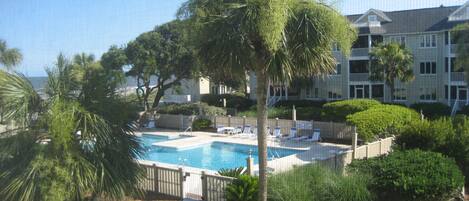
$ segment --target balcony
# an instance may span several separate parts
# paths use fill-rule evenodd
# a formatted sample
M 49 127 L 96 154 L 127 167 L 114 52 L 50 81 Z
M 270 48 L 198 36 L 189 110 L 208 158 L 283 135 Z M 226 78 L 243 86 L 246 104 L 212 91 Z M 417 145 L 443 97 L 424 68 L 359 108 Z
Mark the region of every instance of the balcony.
M 369 75 L 370 77 L 369 73 L 350 73 L 350 81 L 354 82 L 365 81 L 369 81 Z
M 457 46 L 456 44 L 452 44 L 450 50 L 450 54 L 456 54 L 457 49 L 456 45 Z M 445 48 L 444 52 L 447 54 L 449 46 L 450 45 L 446 45 Z
M 369 55 L 369 48 L 354 48 L 353 50 L 352 48 L 351 56 L 354 57 L 368 57 Z
M 465 73 L 463 72 L 452 72 L 451 75 L 451 81 L 465 81 Z

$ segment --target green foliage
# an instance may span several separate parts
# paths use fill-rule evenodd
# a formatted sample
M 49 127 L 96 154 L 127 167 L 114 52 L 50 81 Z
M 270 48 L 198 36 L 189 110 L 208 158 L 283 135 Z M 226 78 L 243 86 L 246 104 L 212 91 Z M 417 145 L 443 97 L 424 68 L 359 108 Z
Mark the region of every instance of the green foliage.
M 247 175 L 241 175 L 235 179 L 231 184 L 227 185 L 225 194 L 227 201 L 257 201 L 258 199 L 258 178 Z
M 373 99 L 352 99 L 350 100 L 346 100 L 328 103 L 324 104 L 322 114 L 322 119 L 326 121 L 343 122 L 345 122 L 348 115 L 364 111 L 371 108 L 375 106 L 381 105 L 381 103 L 380 102 Z
M 244 167 L 237 167 L 239 168 L 225 169 L 223 168 L 218 171 L 218 175 L 219 174 L 222 176 L 237 178 L 241 177 L 240 176 L 245 174 L 245 170 Z
M 466 178 L 466 183 L 469 183 L 469 118 L 462 116 L 458 116 L 453 119 L 441 119 L 433 121 L 417 121 L 410 124 L 403 130 L 402 134 L 397 137 L 396 142 L 399 149 L 418 149 L 439 152 L 445 154 L 446 156 L 454 158 L 462 171 Z
M 323 107 L 323 105 L 327 103 L 326 101 L 322 101 L 304 100 L 281 100 L 274 105 L 277 107 L 287 107 L 292 108 L 293 106 L 300 107 L 315 107 L 319 108 Z
M 465 106 L 457 113 L 459 114 L 469 116 L 469 106 Z
M 240 111 L 243 111 L 248 109 L 254 105 L 254 101 L 250 100 L 250 99 L 243 96 L 238 95 L 226 94 L 220 95 L 208 94 L 202 96 L 201 101 L 202 102 L 206 103 L 211 106 L 222 107 L 223 107 L 223 99 L 226 99 L 226 107 L 229 108 L 234 108 Z
M 211 116 L 218 115 L 226 115 L 226 111 L 222 108 L 207 105 L 206 103 L 187 103 L 185 104 L 171 104 L 160 106 L 157 110 L 158 113 L 165 114 L 172 114 L 193 115 L 199 115 L 200 111 L 202 114 Z
M 47 71 L 49 76 L 46 91 L 50 98 L 42 100 L 25 77 L 12 73 L 0 72 L 0 86 L 8 86 L 8 88 L 0 88 L 0 96 L 5 100 L 21 100 L 13 103 L 17 107 L 7 107 L 5 113 L 10 115 L 7 121 L 20 122 L 17 129 L 0 133 L 0 195 L 3 200 L 20 200 L 24 201 L 33 200 L 83 200 L 87 196 L 94 195 L 98 196 L 102 195 L 117 200 L 131 193 L 138 192 L 136 184 L 140 179 L 142 173 L 140 167 L 134 161 L 141 154 L 139 143 L 133 133 L 136 114 L 129 105 L 121 100 L 115 95 L 117 78 L 114 69 L 103 68 L 91 55 L 81 54 L 76 56 L 73 62 L 69 62 L 64 56 L 60 55 L 56 67 Z
M 423 150 L 430 151 L 442 150 L 444 146 L 448 143 L 448 141 L 454 138 L 455 132 L 451 119 L 438 119 L 440 120 L 430 121 L 425 120 L 423 121 L 413 121 L 408 125 L 404 127 L 400 135 L 397 136 L 396 143 L 399 146 L 406 149 L 419 149 Z
M 369 181 L 368 176 L 356 174 L 350 174 L 346 176 L 343 176 L 328 169 L 318 166 L 313 166 L 310 165 L 299 167 L 287 172 L 273 175 L 269 180 L 269 201 L 282 201 L 286 200 L 293 201 L 303 201 L 307 200 L 312 201 L 352 201 L 369 201 L 373 200 L 373 195 L 367 188 Z
M 321 118 L 321 109 L 316 107 L 298 107 L 296 108 L 297 112 L 297 119 L 300 120 L 320 120 Z M 268 108 L 268 118 L 291 119 L 292 119 L 292 108 L 288 107 L 276 107 L 272 108 Z M 252 107 L 250 110 L 239 112 L 237 116 L 256 117 L 257 117 L 257 112 L 255 107 Z
M 212 122 L 211 120 L 207 119 L 199 119 L 195 120 L 192 124 L 192 128 L 197 131 L 199 131 L 211 128 Z
M 6 66 L 5 67 L 9 70 L 13 69 L 12 68 L 20 63 L 22 59 L 22 55 L 18 49 L 14 48 L 8 48 L 6 41 L 0 39 L 0 65 Z
M 404 126 L 411 122 L 416 121 L 420 118 L 418 113 L 412 110 L 405 107 L 393 105 L 380 105 L 364 111 L 352 114 L 347 117 L 347 123 L 357 126 L 357 130 L 360 139 L 368 142 L 381 137 L 381 138 L 401 133 Z
M 395 81 L 398 80 L 405 83 L 412 81 L 415 77 L 413 73 L 413 69 L 414 61 L 413 56 L 411 50 L 405 47 L 398 43 L 383 43 L 372 49 L 370 53 L 370 59 L 372 63 L 373 68 L 370 68 L 371 72 L 370 79 L 374 81 L 384 81 L 387 86 L 391 89 L 391 97 L 394 97 L 394 91 Z
M 441 103 L 415 103 L 417 104 L 412 104 L 410 107 L 419 113 L 420 113 L 421 110 L 422 112 L 426 118 L 431 119 L 436 119 L 442 117 L 446 117 L 451 115 L 451 109 L 448 105 Z
M 454 160 L 446 157 L 441 154 L 432 152 L 426 152 L 418 150 L 413 150 L 409 151 L 397 151 L 392 153 L 387 156 L 365 160 L 356 160 L 348 167 L 350 172 L 358 172 L 372 174 L 372 183 L 370 185 L 378 196 L 380 200 L 425 201 L 446 201 L 457 196 L 459 194 L 464 183 L 464 179 Z
M 466 73 L 466 81 L 469 81 L 469 69 L 469 23 L 465 23 L 457 26 L 453 29 L 454 37 L 455 40 L 457 44 L 456 45 L 456 50 L 457 56 L 455 69 L 459 69 L 463 68 Z

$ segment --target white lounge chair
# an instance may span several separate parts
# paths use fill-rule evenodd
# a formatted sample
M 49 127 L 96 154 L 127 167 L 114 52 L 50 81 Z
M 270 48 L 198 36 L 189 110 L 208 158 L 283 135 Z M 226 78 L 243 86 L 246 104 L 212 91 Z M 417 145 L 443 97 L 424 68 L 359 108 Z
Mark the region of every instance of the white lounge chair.
M 155 121 L 154 120 L 150 120 L 147 125 L 147 127 L 148 129 L 155 128 Z
M 247 126 L 244 126 L 242 133 L 243 134 L 251 134 L 252 133 L 251 126 L 249 125 L 245 125 Z
M 223 125 L 218 125 L 217 128 L 217 133 L 222 134 L 224 134 L 225 130 L 225 126 Z
M 298 137 L 292 138 L 291 140 L 298 142 L 303 141 L 301 140 L 305 140 L 309 138 L 309 136 L 300 136 Z
M 320 140 L 320 131 L 319 129 L 315 129 L 313 133 L 313 136 L 312 137 L 305 140 L 303 141 L 308 142 L 319 142 Z
M 281 129 L 280 127 L 276 127 L 274 130 L 273 135 L 275 138 L 280 138 L 282 136 Z
M 289 135 L 285 137 L 281 137 L 282 140 L 287 140 L 292 139 L 296 137 L 297 137 L 297 130 L 296 128 L 292 128 L 290 129 L 290 133 Z

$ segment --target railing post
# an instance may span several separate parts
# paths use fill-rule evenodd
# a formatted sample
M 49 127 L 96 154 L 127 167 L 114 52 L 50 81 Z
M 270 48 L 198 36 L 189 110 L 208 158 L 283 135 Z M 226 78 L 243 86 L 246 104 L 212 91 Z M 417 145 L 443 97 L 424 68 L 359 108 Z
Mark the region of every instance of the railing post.
M 180 197 L 182 201 L 184 198 L 184 175 L 183 170 L 182 168 L 178 168 L 179 171 L 178 171 L 180 175 L 179 182 L 180 186 L 178 187 L 180 187 L 179 192 L 180 190 Z
M 217 115 L 215 114 L 213 118 L 213 127 L 216 128 L 217 128 Z
M 379 155 L 381 156 L 383 154 L 382 151 L 382 143 L 383 145 L 382 140 L 381 138 L 379 141 Z
M 356 158 L 357 144 L 358 138 L 358 136 L 355 125 L 353 128 L 352 145 L 352 151 L 353 149 L 352 156 L 352 160 Z
M 180 129 L 181 131 L 184 130 L 184 117 L 181 113 L 179 116 L 180 124 Z
M 231 115 L 228 115 L 228 127 L 231 127 Z
M 202 200 L 207 200 L 208 191 L 207 190 L 207 178 L 205 172 L 206 171 L 202 171 L 201 173 L 202 177 L 201 175 L 202 185 Z
M 253 175 L 253 165 L 254 167 L 253 158 L 250 156 L 247 158 L 246 159 L 247 166 L 246 173 L 249 175 Z
M 154 163 L 153 165 L 153 170 L 154 176 L 153 174 L 154 186 L 154 190 L 153 188 L 154 193 L 159 193 L 159 188 L 158 184 L 159 184 L 158 168 Z
M 275 128 L 278 128 L 279 126 L 279 118 L 275 118 L 276 122 L 275 124 Z

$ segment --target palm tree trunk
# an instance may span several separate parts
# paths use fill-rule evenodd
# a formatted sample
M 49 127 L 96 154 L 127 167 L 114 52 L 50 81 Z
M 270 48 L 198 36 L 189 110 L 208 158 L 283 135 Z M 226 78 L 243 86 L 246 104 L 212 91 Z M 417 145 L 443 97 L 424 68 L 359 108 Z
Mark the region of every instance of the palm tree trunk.
M 392 102 L 390 103 L 394 102 L 394 98 L 395 88 L 394 83 L 390 83 L 389 86 L 391 92 L 390 93 L 391 97 L 389 102 Z
M 261 69 L 262 70 L 256 70 L 257 84 L 257 90 L 256 88 L 257 96 L 257 107 L 258 143 L 258 148 L 259 170 L 259 201 L 267 201 L 267 145 L 266 138 L 267 138 L 266 134 L 267 126 L 267 95 L 268 79 L 265 72 Z

